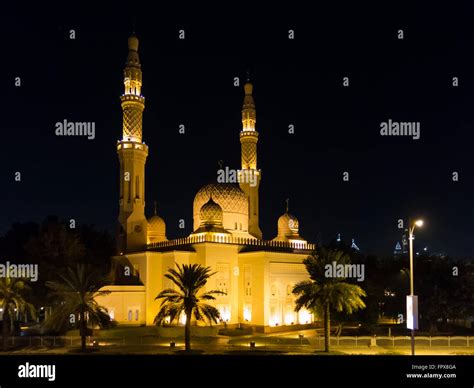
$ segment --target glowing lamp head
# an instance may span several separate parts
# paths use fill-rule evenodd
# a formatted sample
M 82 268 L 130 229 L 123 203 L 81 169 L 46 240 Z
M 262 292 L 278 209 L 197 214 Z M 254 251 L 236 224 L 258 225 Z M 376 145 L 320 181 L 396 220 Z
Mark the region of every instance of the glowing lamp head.
M 416 222 L 415 220 L 415 225 L 418 227 L 422 227 L 423 225 L 423 220 L 417 220 Z

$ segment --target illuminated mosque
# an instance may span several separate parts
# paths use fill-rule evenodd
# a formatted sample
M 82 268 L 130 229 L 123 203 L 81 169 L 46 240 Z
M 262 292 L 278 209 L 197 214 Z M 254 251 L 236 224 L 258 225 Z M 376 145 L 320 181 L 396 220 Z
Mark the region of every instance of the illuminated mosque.
M 194 197 L 193 208 L 193 232 L 188 236 L 172 240 L 167 239 L 165 221 L 156 213 L 151 217 L 145 218 L 145 163 L 150 148 L 143 142 L 142 117 L 146 99 L 142 95 L 142 74 L 138 51 L 139 42 L 136 36 L 128 38 L 128 53 L 124 74 L 124 94 L 120 97 L 123 111 L 123 138 L 116 143 L 120 167 L 119 228 L 117 236 L 118 254 L 111 259 L 138 282 L 131 284 L 116 282 L 104 289 L 111 291 L 108 295 L 100 297 L 99 303 L 107 308 L 111 317 L 120 325 L 152 325 L 160 306 L 160 301 L 154 300 L 161 290 L 173 287 L 172 282 L 164 276 L 169 268 L 173 268 L 177 264 L 199 264 L 210 267 L 215 274 L 210 278 L 203 291 L 215 289 L 224 291 L 226 295 L 218 296 L 215 305 L 220 312 L 222 323 L 230 327 L 241 326 L 253 327 L 259 331 L 281 330 L 283 326 L 311 324 L 313 320 L 312 314 L 305 310 L 295 313 L 294 308 L 293 284 L 309 278 L 302 262 L 316 247 L 299 236 L 299 220 L 287 211 L 278 218 L 278 235 L 270 240 L 264 240 L 259 225 L 259 187 L 262 177 L 257 165 L 257 146 L 259 135 L 256 129 L 256 110 L 253 97 L 253 86 L 248 79 L 244 87 L 244 98 L 242 110 L 242 129 L 239 135 L 241 147 L 241 167 L 237 183 L 213 183 L 203 186 Z M 251 175 L 255 180 L 243 179 Z

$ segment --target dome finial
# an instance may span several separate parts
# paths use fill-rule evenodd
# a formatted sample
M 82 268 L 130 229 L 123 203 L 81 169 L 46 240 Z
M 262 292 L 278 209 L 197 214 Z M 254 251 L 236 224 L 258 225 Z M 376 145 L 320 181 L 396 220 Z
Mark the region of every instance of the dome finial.
M 250 70 L 248 67 L 246 71 L 247 77 L 246 82 L 249 83 L 250 83 Z
M 286 200 L 286 213 L 290 212 L 289 211 L 289 200 L 291 199 L 287 198 L 286 198 L 285 202 Z
M 155 199 L 154 204 L 154 215 L 157 216 L 157 202 Z
M 136 16 L 133 16 L 132 23 L 132 36 L 134 36 L 136 31 Z

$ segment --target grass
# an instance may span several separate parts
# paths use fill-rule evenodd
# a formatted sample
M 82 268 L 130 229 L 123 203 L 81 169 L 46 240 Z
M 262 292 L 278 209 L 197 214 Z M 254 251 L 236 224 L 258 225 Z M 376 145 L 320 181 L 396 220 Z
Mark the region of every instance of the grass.
M 343 355 L 347 355 L 346 353 L 338 351 L 332 350 L 328 351 L 330 352 L 326 352 L 323 350 L 317 350 L 312 353 L 312 354 L 320 356 L 328 356 Z
M 220 329 L 218 333 L 220 335 L 232 337 L 244 336 L 253 334 L 253 330 L 250 328 L 237 328 L 235 329 Z
M 274 336 L 254 336 L 252 337 L 243 339 L 237 338 L 228 340 L 229 345 L 247 345 L 251 342 L 255 342 L 256 344 L 273 345 L 281 345 L 285 346 L 292 345 L 306 345 L 310 343 L 307 338 L 300 339 L 298 338 L 290 338 Z
M 147 336 L 157 336 L 157 331 L 156 327 L 152 326 L 142 326 L 138 327 L 126 327 L 114 328 L 102 330 L 94 330 L 94 336 L 100 337 L 115 338 L 127 338 Z

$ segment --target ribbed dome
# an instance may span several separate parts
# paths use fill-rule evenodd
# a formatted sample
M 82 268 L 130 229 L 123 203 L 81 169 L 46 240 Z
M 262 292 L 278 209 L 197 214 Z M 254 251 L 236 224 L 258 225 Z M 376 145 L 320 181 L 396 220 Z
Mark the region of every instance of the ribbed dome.
M 208 202 L 202 206 L 200 210 L 200 214 L 201 226 L 208 225 L 218 226 L 222 227 L 223 217 L 223 212 L 221 206 L 214 202 L 211 197 Z
M 235 222 L 242 223 L 243 230 L 247 230 L 248 216 L 248 202 L 245 194 L 237 184 L 227 183 L 214 183 L 203 186 L 197 193 L 194 199 L 193 206 L 194 229 L 200 228 L 201 220 L 200 211 L 203 205 L 207 203 L 211 197 L 213 201 L 221 207 L 223 214 L 224 229 L 234 229 Z
M 148 238 L 149 242 L 154 242 L 166 240 L 166 226 L 165 222 L 160 216 L 156 215 L 155 215 L 148 220 Z
M 166 228 L 165 222 L 164 221 L 160 216 L 156 215 L 155 215 L 149 219 L 148 222 L 149 228 L 152 230 L 161 230 L 161 229 L 165 230 Z
M 299 228 L 299 224 L 298 219 L 294 216 L 286 212 L 281 216 L 279 217 L 278 222 L 278 236 L 298 235 Z
M 220 206 L 224 212 L 233 212 L 248 215 L 248 205 L 246 197 L 244 193 L 237 184 L 227 183 L 214 183 L 203 186 L 196 195 L 194 201 L 194 213 L 198 212 L 201 207 L 212 198 Z

